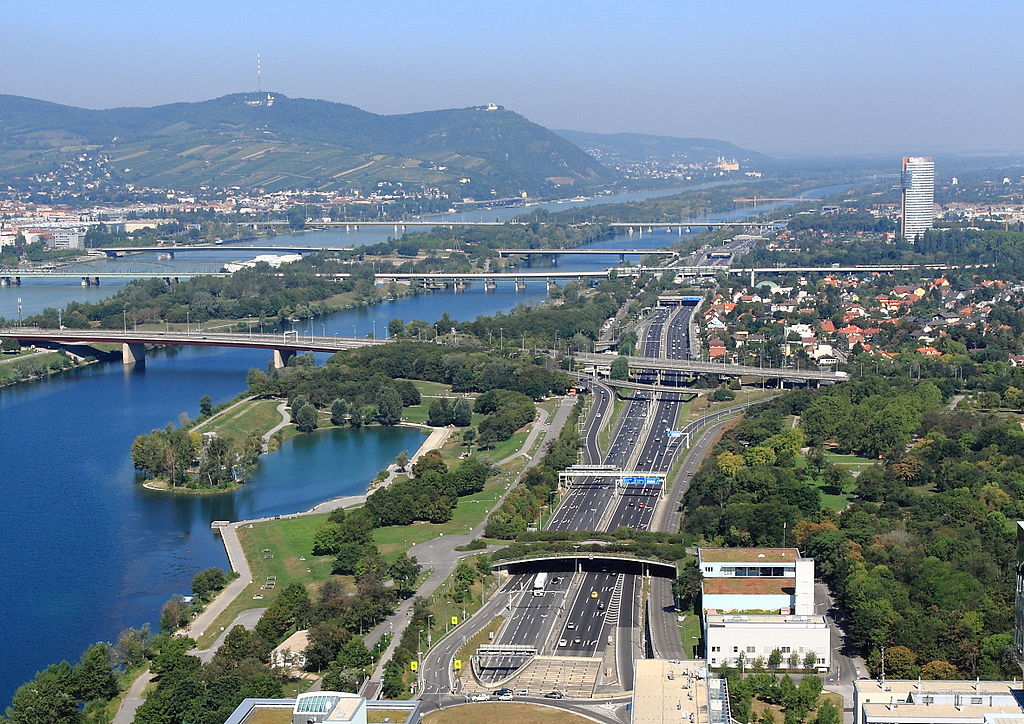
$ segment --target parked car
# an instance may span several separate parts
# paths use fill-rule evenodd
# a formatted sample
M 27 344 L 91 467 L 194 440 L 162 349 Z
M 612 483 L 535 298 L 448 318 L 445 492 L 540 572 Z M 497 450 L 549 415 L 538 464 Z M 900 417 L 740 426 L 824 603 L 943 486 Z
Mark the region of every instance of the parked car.
M 567 640 L 563 638 L 558 641 L 558 646 L 560 647 L 564 647 L 568 644 Z
M 496 697 L 500 701 L 513 701 L 513 693 L 507 693 L 505 694 L 501 694 Z
M 523 688 L 522 689 L 518 689 L 515 693 L 516 696 L 528 696 L 531 694 L 530 693 L 529 689 Z

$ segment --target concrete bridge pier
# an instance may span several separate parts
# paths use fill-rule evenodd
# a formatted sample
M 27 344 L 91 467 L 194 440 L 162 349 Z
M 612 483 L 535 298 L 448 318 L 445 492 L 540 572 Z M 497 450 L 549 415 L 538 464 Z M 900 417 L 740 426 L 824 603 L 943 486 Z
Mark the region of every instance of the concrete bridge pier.
M 273 365 L 275 369 L 282 369 L 286 367 L 289 360 L 296 354 L 295 350 L 289 349 L 273 349 Z
M 492 291 L 496 289 L 496 283 L 490 279 L 486 279 L 484 285 L 485 291 Z
M 558 283 L 554 280 L 548 280 L 547 285 L 548 292 L 552 291 L 557 290 L 559 287 Z
M 146 355 L 145 352 L 145 345 L 142 343 L 134 343 L 126 342 L 122 344 L 122 360 L 125 365 L 140 363 L 144 363 Z
M 516 279 L 515 286 L 517 291 L 522 291 L 526 289 L 526 282 L 521 279 Z
M 460 280 L 456 280 L 453 287 L 456 292 L 466 290 L 467 286 L 467 282 Z

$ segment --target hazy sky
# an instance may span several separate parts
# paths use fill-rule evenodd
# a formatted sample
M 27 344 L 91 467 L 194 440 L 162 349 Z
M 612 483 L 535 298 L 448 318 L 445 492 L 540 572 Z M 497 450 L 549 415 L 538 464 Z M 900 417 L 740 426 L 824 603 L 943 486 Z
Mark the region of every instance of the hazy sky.
M 1024 4 L 1023 0 L 840 2 L 833 0 L 678 0 L 617 2 L 560 0 L 498 2 L 353 0 L 276 2 L 111 0 L 1 0 L 4 30 L 0 50 L 0 91 L 89 107 L 154 104 L 203 99 L 256 88 L 256 54 L 262 53 L 263 87 L 291 95 L 350 103 L 381 114 L 497 102 L 549 127 L 605 132 L 627 131 L 718 138 L 766 152 L 935 154 L 952 151 L 1024 150 L 1024 95 L 1022 91 Z

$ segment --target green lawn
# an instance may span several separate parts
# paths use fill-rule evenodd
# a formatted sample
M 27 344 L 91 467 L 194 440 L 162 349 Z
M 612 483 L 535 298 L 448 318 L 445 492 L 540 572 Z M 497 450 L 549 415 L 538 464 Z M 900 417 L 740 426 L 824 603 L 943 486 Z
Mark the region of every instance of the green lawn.
M 485 451 L 488 456 L 495 462 L 499 461 L 518 451 L 522 447 L 529 432 L 531 425 L 527 425 L 515 433 L 507 440 L 495 443 L 493 447 Z
M 689 659 L 696 659 L 701 641 L 702 633 L 702 629 L 699 615 L 690 611 L 683 614 L 678 614 L 686 616 L 683 621 L 679 626 L 680 637 L 685 651 L 689 653 Z
M 201 647 L 208 646 L 220 632 L 220 627 L 229 625 L 240 612 L 248 609 L 268 606 L 284 588 L 293 583 L 299 583 L 308 587 L 317 585 L 330 578 L 333 556 L 312 556 L 311 543 L 315 530 L 327 520 L 327 514 L 316 514 L 257 523 L 238 528 L 239 538 L 253 574 L 253 582 L 230 605 L 199 641 Z M 268 576 L 277 576 L 276 588 L 265 590 L 260 588 Z M 254 600 L 252 595 L 262 595 L 264 599 Z M 351 581 L 350 577 L 339 576 L 338 578 Z
M 838 511 L 845 509 L 853 499 L 857 481 L 852 480 L 840 490 L 826 484 L 822 478 L 815 476 L 810 478 L 810 482 L 821 491 L 821 500 L 824 507 Z M 843 455 L 827 453 L 826 460 L 852 473 L 862 471 L 875 464 L 872 460 L 852 455 Z M 806 468 L 806 460 L 803 456 L 799 456 L 796 461 L 796 468 Z
M 254 432 L 261 435 L 270 430 L 281 421 L 281 417 L 276 408 L 281 402 L 279 400 L 254 400 L 237 407 L 202 427 L 200 432 L 215 431 L 223 436 L 241 439 Z

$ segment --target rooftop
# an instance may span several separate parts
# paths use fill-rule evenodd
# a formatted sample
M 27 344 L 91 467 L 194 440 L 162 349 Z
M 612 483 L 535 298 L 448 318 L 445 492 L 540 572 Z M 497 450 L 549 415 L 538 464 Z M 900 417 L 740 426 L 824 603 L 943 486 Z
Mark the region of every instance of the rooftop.
M 812 628 L 822 628 L 827 625 L 824 616 L 816 615 L 751 614 L 712 614 L 705 614 L 705 623 L 710 626 L 742 626 L 746 625 L 754 626 L 777 625 L 787 627 Z
M 743 578 L 706 578 L 703 582 L 703 594 L 708 595 L 782 595 L 795 596 L 796 590 L 794 577 L 745 577 Z
M 695 724 L 709 724 L 709 702 L 707 688 L 704 684 L 707 676 L 707 669 L 705 661 L 672 661 L 660 659 L 641 659 L 636 661 L 634 684 L 632 715 L 632 724 L 661 724 L 665 722 L 680 722 L 691 721 Z
M 700 548 L 699 553 L 700 562 L 780 563 L 794 561 L 800 557 L 799 551 L 795 548 Z

